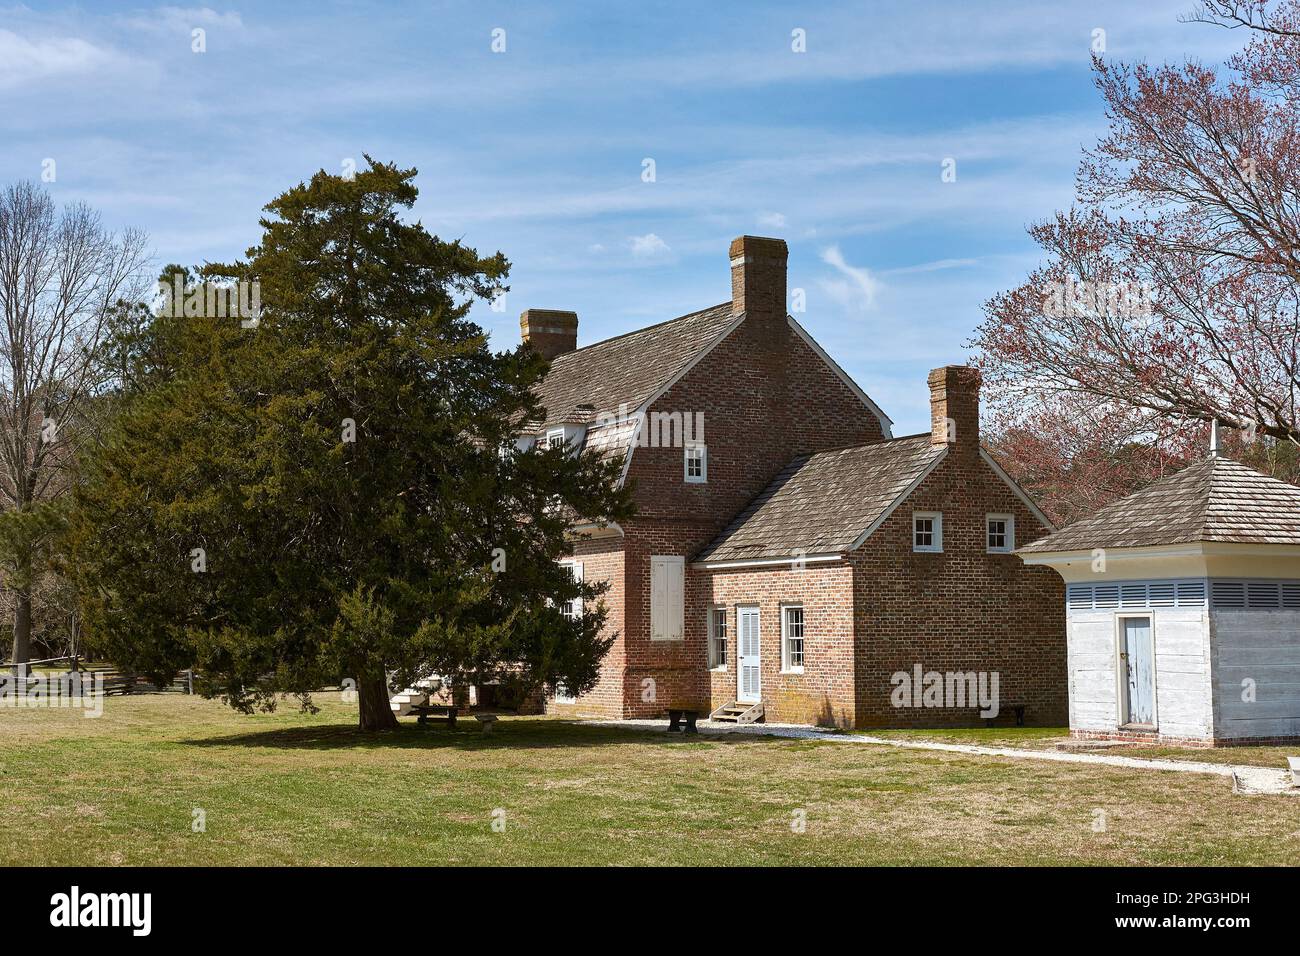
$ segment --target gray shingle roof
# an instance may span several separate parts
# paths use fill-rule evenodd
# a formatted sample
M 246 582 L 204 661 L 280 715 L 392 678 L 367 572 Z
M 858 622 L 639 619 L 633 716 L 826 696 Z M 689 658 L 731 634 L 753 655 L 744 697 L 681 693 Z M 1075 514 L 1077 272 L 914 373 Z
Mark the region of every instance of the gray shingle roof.
M 1269 477 L 1226 457 L 1210 457 L 1159 481 L 1059 531 L 1019 549 L 1021 553 L 1035 553 L 1152 546 L 1199 542 L 1217 542 L 1300 545 L 1300 488 Z
M 557 356 L 547 376 L 536 391 L 547 412 L 542 426 L 564 422 L 592 422 L 601 414 L 617 415 L 622 404 L 633 414 L 646 400 L 683 370 L 735 320 L 730 301 Z
M 794 460 L 696 559 L 717 562 L 845 552 L 946 450 L 946 446 L 932 446 L 929 433 L 816 453 Z

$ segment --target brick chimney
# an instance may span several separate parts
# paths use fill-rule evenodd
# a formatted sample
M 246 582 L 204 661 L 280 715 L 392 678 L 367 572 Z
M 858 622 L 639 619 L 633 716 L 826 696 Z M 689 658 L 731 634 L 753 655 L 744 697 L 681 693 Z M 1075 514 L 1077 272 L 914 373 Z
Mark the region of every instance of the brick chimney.
M 578 321 L 576 311 L 529 309 L 520 314 L 521 339 L 549 360 L 576 349 Z
M 776 318 L 784 331 L 787 312 L 787 269 L 788 249 L 784 240 L 751 236 L 742 236 L 733 240 L 730 246 L 730 257 L 732 281 L 732 314 L 744 313 L 760 322 Z
M 978 369 L 967 366 L 946 366 L 932 370 L 927 378 L 931 393 L 931 414 L 932 422 L 931 443 L 937 445 L 952 444 L 955 451 L 977 451 L 979 447 L 979 392 L 981 377 Z

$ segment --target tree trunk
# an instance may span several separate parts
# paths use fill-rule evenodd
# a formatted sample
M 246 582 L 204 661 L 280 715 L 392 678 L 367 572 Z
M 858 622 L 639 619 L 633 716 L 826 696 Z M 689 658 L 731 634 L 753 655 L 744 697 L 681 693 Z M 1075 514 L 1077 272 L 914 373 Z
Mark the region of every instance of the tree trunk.
M 27 665 L 30 659 L 30 647 L 32 627 L 32 599 L 30 589 L 24 588 L 15 593 L 15 609 L 13 625 L 13 648 L 12 661 L 14 665 L 14 673 L 18 676 L 26 676 L 29 670 Z
M 374 731 L 396 729 L 398 725 L 397 719 L 391 708 L 390 697 L 385 679 L 382 674 L 376 677 L 359 676 L 357 680 L 359 704 L 359 728 L 364 731 Z

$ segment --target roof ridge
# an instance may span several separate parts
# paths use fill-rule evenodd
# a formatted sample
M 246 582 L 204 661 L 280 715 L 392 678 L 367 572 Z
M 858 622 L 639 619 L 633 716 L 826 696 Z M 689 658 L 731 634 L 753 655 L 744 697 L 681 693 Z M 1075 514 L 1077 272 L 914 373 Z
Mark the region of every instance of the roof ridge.
M 792 460 L 797 460 L 823 454 L 846 451 L 854 449 L 871 447 L 912 440 L 923 437 L 929 437 L 930 432 L 922 432 L 909 435 L 883 438 L 867 442 L 859 442 L 820 449 L 797 456 Z
M 728 301 L 690 312 L 646 326 L 631 330 L 566 352 L 556 357 L 552 362 L 571 356 L 636 335 L 656 329 L 666 325 L 692 318 L 732 304 Z

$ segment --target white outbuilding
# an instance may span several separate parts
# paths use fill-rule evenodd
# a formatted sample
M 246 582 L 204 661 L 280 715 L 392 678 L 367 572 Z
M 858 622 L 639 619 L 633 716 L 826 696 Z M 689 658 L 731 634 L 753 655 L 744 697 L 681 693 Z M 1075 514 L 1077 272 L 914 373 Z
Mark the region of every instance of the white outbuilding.
M 1065 579 L 1070 723 L 1072 736 L 1207 745 L 1300 743 L 1300 488 L 1268 477 L 1237 462 L 1215 454 L 1018 551 L 1025 563 L 1051 566 Z

